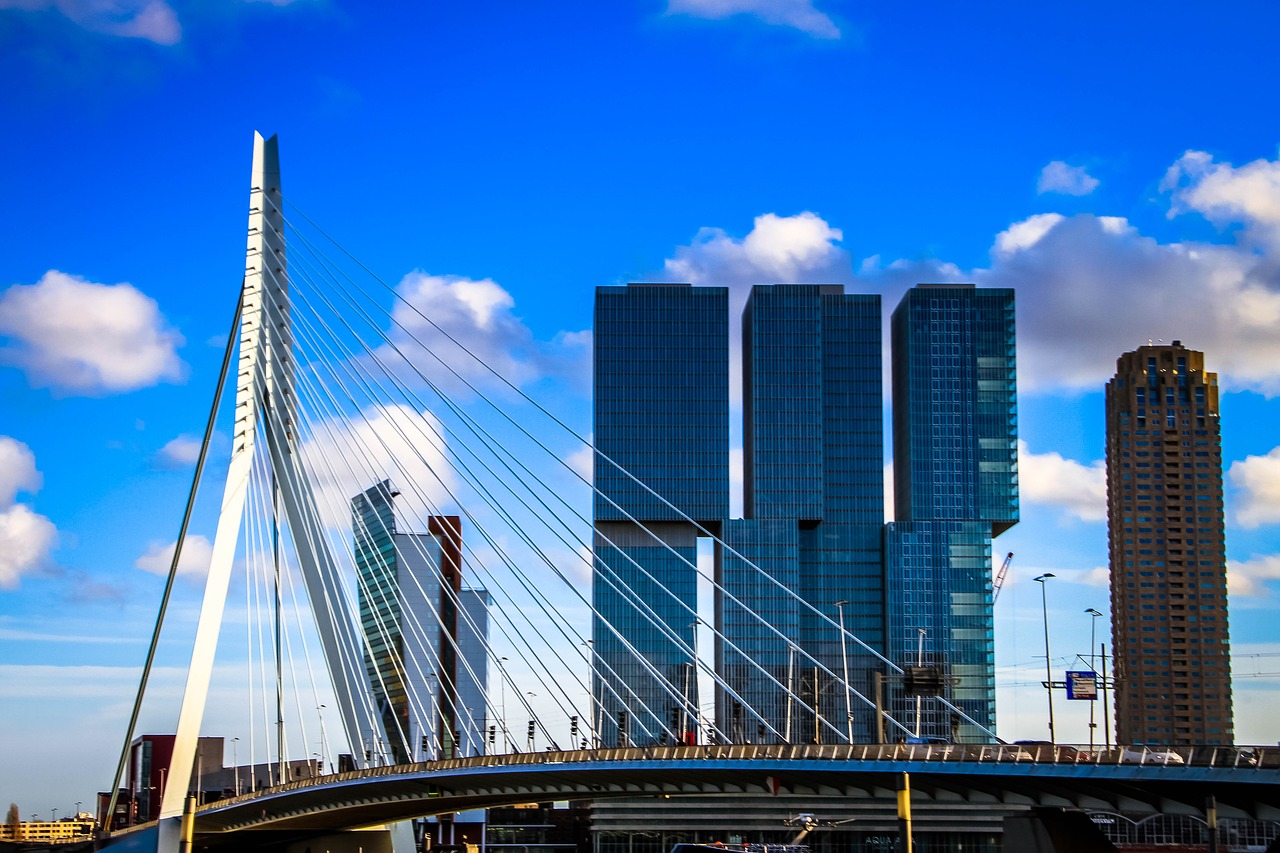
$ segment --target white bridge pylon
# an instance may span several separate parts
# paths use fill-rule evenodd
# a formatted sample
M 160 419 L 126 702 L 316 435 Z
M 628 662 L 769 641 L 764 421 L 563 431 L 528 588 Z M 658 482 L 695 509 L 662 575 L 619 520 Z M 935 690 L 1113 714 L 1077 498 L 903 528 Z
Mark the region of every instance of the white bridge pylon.
M 260 425 L 263 433 L 279 504 L 296 548 L 298 560 L 347 740 L 351 745 L 386 742 L 377 715 L 362 714 L 356 690 L 369 690 L 359 639 L 341 581 L 299 453 L 296 427 L 297 402 L 293 390 L 293 358 L 277 138 L 265 139 L 255 131 L 239 341 L 232 451 L 200 614 L 178 722 L 169 776 L 173 781 L 191 778 L 233 563 L 243 518 Z M 181 817 L 188 785 L 169 784 L 162 796 L 160 818 Z M 359 767 L 364 757 L 356 750 L 355 760 Z

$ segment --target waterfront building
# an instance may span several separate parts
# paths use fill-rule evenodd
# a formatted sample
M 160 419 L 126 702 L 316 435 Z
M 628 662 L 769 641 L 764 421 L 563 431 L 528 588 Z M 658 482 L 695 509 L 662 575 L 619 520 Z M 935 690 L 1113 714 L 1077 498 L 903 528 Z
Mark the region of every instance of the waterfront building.
M 40 849 L 35 845 L 43 844 L 52 846 L 92 837 L 96 828 L 96 821 L 89 815 L 78 815 L 74 818 L 65 818 L 61 820 L 41 821 L 25 821 L 14 824 L 0 823 L 0 841 L 21 844 L 24 850 Z
M 887 670 L 874 651 L 904 666 L 922 662 L 940 670 L 942 692 L 962 713 L 941 712 L 929 701 L 927 734 L 982 739 L 994 728 L 994 663 L 991 588 L 991 539 L 1018 521 L 1015 346 L 1012 290 L 924 284 L 909 291 L 892 317 L 897 521 L 884 525 L 884 454 L 880 300 L 832 285 L 760 285 L 752 290 L 742 317 L 744 518 L 727 518 L 727 293 L 724 288 L 635 284 L 597 289 L 595 336 L 595 608 L 596 694 L 607 744 L 657 742 L 669 733 L 687 739 L 697 708 L 694 637 L 697 538 L 714 533 L 722 540 L 716 550 L 716 729 L 732 741 L 869 741 L 896 733 L 879 731 L 870 701 Z M 901 721 L 915 709 L 898 680 L 889 685 L 890 708 Z
M 1116 737 L 1120 743 L 1231 744 L 1234 736 L 1230 671 L 1220 423 L 1216 374 L 1205 370 L 1204 354 L 1174 341 L 1169 345 L 1146 345 L 1118 357 L 1116 374 L 1106 386 L 1106 448 L 1113 650 L 1115 655 Z
M 903 667 L 921 664 L 940 670 L 942 694 L 977 725 L 931 701 L 916 702 L 899 683 L 890 683 L 891 713 L 921 736 L 982 740 L 995 728 L 994 644 L 991 578 L 991 539 L 1018 522 L 1016 367 L 1014 296 L 1012 289 L 978 288 L 971 284 L 920 284 L 906 293 L 891 317 L 894 455 L 895 521 L 885 526 L 884 541 L 888 657 Z
M 754 287 L 742 317 L 744 449 L 744 518 L 725 522 L 722 548 L 717 550 L 717 631 L 724 639 L 718 666 L 727 685 L 717 702 L 719 728 L 735 741 L 840 741 L 868 739 L 872 710 L 841 686 L 845 676 L 866 696 L 875 660 L 858 645 L 841 639 L 839 624 L 875 648 L 883 647 L 883 587 L 879 542 L 884 518 L 881 316 L 879 296 L 846 294 L 839 285 L 778 285 Z
M 426 533 L 399 532 L 393 500 L 399 493 L 385 480 L 352 499 L 354 550 L 358 577 L 357 594 L 367 670 L 388 743 L 363 745 L 370 755 L 383 755 L 393 763 L 481 753 L 486 742 L 488 652 L 488 592 L 462 587 L 462 527 L 458 516 L 428 516 Z
M 594 730 L 606 745 L 653 742 L 669 736 L 685 739 L 698 720 L 697 674 L 694 670 L 697 538 L 717 532 L 728 511 L 728 294 L 726 288 L 668 284 L 634 284 L 596 288 L 594 312 L 594 565 L 593 578 Z

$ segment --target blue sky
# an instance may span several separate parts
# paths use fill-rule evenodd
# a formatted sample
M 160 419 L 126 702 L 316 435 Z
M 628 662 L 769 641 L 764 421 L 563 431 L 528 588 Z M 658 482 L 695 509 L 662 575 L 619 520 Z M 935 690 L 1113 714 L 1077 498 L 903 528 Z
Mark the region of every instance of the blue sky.
M 1107 610 L 1101 389 L 1120 353 L 1155 338 L 1205 350 L 1221 380 L 1238 739 L 1266 744 L 1280 738 L 1271 707 L 1280 654 L 1272 623 L 1280 564 L 1280 139 L 1273 40 L 1280 9 L 1264 1 L 1206 14 L 1204 4 L 914 4 L 802 0 L 638 0 L 629 3 L 485 4 L 0 0 L 0 152 L 0 746 L 0 794 L 29 813 L 65 812 L 106 785 L 161 584 L 145 567 L 174 538 L 191 472 L 190 437 L 201 431 L 240 280 L 251 131 L 280 134 L 286 197 L 388 282 L 431 282 L 422 295 L 491 356 L 530 372 L 581 356 L 594 285 L 658 278 L 729 285 L 738 299 L 752 283 L 832 281 L 883 295 L 886 310 L 916 281 L 958 280 L 1018 288 L 1023 522 L 995 544 L 1018 555 L 997 609 L 1002 735 L 1043 738 L 1043 692 L 1036 687 L 1040 615 L 1035 573 L 1057 573 L 1049 615 L 1056 650 L 1087 651 L 1090 607 Z M 497 287 L 501 335 L 467 323 L 475 281 Z M 587 421 L 589 389 L 569 382 L 556 401 Z M 1087 737 L 1074 707 L 1058 727 Z

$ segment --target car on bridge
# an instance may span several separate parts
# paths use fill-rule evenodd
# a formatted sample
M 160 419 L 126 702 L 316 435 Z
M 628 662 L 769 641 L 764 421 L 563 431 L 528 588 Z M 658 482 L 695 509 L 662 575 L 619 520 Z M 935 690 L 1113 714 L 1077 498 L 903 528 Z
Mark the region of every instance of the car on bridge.
M 1160 765 L 1182 765 L 1186 763 L 1182 755 L 1164 748 L 1137 744 L 1123 747 L 1119 757 L 1119 763 L 1155 764 Z

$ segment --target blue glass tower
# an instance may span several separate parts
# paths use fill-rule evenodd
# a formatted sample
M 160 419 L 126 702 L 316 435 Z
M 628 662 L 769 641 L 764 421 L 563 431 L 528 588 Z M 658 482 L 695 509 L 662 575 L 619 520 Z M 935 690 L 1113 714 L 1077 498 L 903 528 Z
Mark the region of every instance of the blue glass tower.
M 895 522 L 886 526 L 884 554 L 889 657 L 904 666 L 918 662 L 942 668 L 945 696 L 981 725 L 994 731 L 995 713 L 991 572 L 991 540 L 1018 521 L 1016 378 L 1014 295 L 1012 289 L 979 289 L 971 285 L 917 285 L 907 293 L 892 315 Z M 921 735 L 986 738 L 959 717 L 927 701 L 920 718 Z M 891 708 L 898 720 L 915 722 L 915 702 L 899 695 Z
M 597 726 L 604 744 L 653 742 L 686 729 L 697 716 L 697 679 L 692 660 L 696 612 L 696 543 L 699 524 L 714 533 L 728 514 L 728 292 L 723 288 L 668 284 L 635 284 L 597 288 L 595 304 L 594 403 L 595 468 L 593 601 L 596 612 L 593 624 Z
M 852 642 L 843 643 L 837 626 L 842 617 L 848 630 L 876 648 L 883 647 L 883 579 L 879 544 L 883 519 L 883 454 L 880 297 L 845 294 L 839 285 L 778 285 L 754 287 L 743 315 L 743 359 L 745 519 L 727 522 L 718 566 L 721 597 L 717 607 L 724 643 L 718 658 L 728 689 L 718 703 L 720 728 L 736 740 L 842 741 L 865 736 L 872 713 L 843 689 L 844 675 L 865 695 L 871 658 Z

